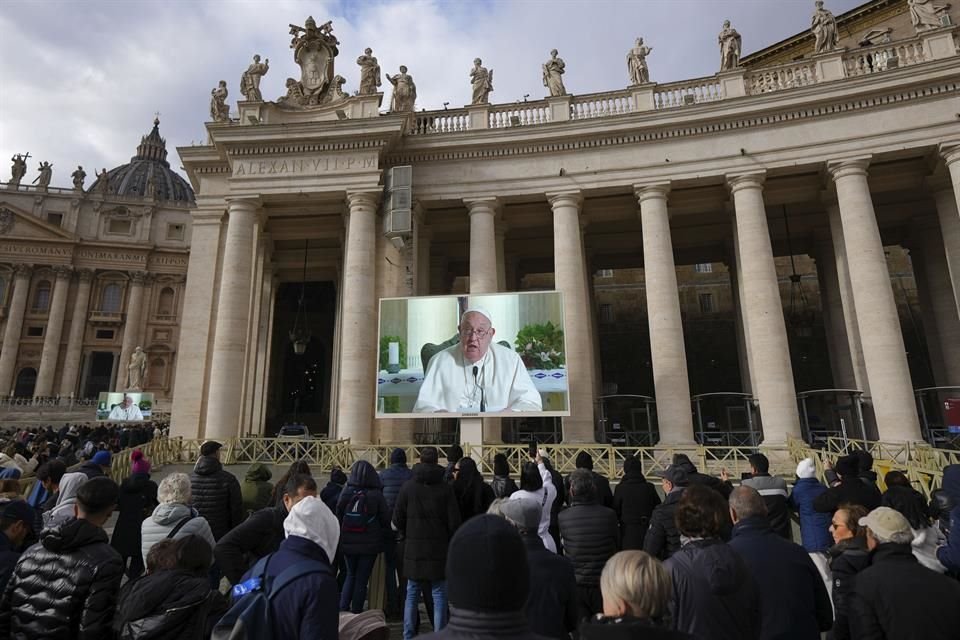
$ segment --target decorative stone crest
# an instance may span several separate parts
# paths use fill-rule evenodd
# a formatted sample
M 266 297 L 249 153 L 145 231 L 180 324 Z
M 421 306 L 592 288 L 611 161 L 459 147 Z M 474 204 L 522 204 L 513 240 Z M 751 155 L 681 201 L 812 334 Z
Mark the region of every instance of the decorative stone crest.
M 9 208 L 0 208 L 0 235 L 6 235 L 13 229 L 15 222 L 15 214 Z
M 301 70 L 300 81 L 288 77 L 286 82 L 287 94 L 276 102 L 289 106 L 302 107 L 319 105 L 337 101 L 346 97 L 340 88 L 346 80 L 334 74 L 334 60 L 338 53 L 339 40 L 332 34 L 332 22 L 328 21 L 318 28 L 314 19 L 310 15 L 302 26 L 289 24 L 292 38 L 290 48 L 294 50 L 294 60 Z

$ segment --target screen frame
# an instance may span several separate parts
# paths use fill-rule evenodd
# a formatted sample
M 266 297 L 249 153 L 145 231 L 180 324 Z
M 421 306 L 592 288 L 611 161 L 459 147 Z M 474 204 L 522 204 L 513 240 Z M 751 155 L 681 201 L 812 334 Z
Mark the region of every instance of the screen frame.
M 491 418 L 532 418 L 567 417 L 571 415 L 570 406 L 571 394 L 568 375 L 564 410 L 475 412 L 435 412 L 431 413 L 413 412 L 383 413 L 379 411 L 379 403 L 380 395 L 376 386 L 374 390 L 374 420 L 409 419 L 425 420 L 432 419 Z M 380 344 L 384 302 L 390 302 L 403 300 L 448 299 L 456 300 L 463 297 L 469 298 L 472 302 L 486 297 L 505 296 L 521 296 L 551 294 L 557 296 L 560 308 L 559 325 L 564 334 L 564 357 L 566 361 L 567 347 L 565 317 L 565 300 L 562 292 L 554 290 L 537 290 L 520 292 L 496 292 L 477 294 L 468 293 L 420 296 L 383 297 L 378 299 L 376 354 L 374 360 L 375 380 L 379 380 L 380 375 L 379 348 Z M 484 306 L 480 303 L 475 306 Z

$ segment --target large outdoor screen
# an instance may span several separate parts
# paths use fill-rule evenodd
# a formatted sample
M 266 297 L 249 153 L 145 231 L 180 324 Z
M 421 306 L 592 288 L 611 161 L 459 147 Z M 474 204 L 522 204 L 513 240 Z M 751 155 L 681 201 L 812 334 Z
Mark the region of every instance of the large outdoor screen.
M 569 416 L 567 371 L 565 358 L 562 297 L 559 292 L 539 292 L 381 299 L 379 314 L 379 349 L 376 416 L 383 418 L 411 417 L 510 416 Z
M 96 419 L 101 421 L 118 422 L 132 422 L 148 420 L 152 419 L 152 410 L 154 399 L 154 393 L 130 392 L 100 392 L 98 400 Z

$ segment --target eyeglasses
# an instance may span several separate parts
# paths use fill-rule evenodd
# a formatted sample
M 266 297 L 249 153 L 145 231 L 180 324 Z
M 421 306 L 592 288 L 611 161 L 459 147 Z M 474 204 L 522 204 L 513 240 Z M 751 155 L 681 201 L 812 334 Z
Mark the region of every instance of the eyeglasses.
M 491 334 L 492 329 L 483 329 L 461 328 L 460 331 L 460 335 L 466 337 L 474 336 L 478 339 L 482 339 L 486 337 L 490 332 Z

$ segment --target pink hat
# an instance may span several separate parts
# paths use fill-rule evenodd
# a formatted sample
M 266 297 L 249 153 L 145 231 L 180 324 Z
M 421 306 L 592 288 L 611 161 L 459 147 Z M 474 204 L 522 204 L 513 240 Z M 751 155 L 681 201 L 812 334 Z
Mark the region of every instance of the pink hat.
M 139 449 L 135 449 L 131 454 L 132 465 L 131 470 L 132 474 L 149 474 L 151 469 L 150 463 L 144 456 L 143 452 Z

